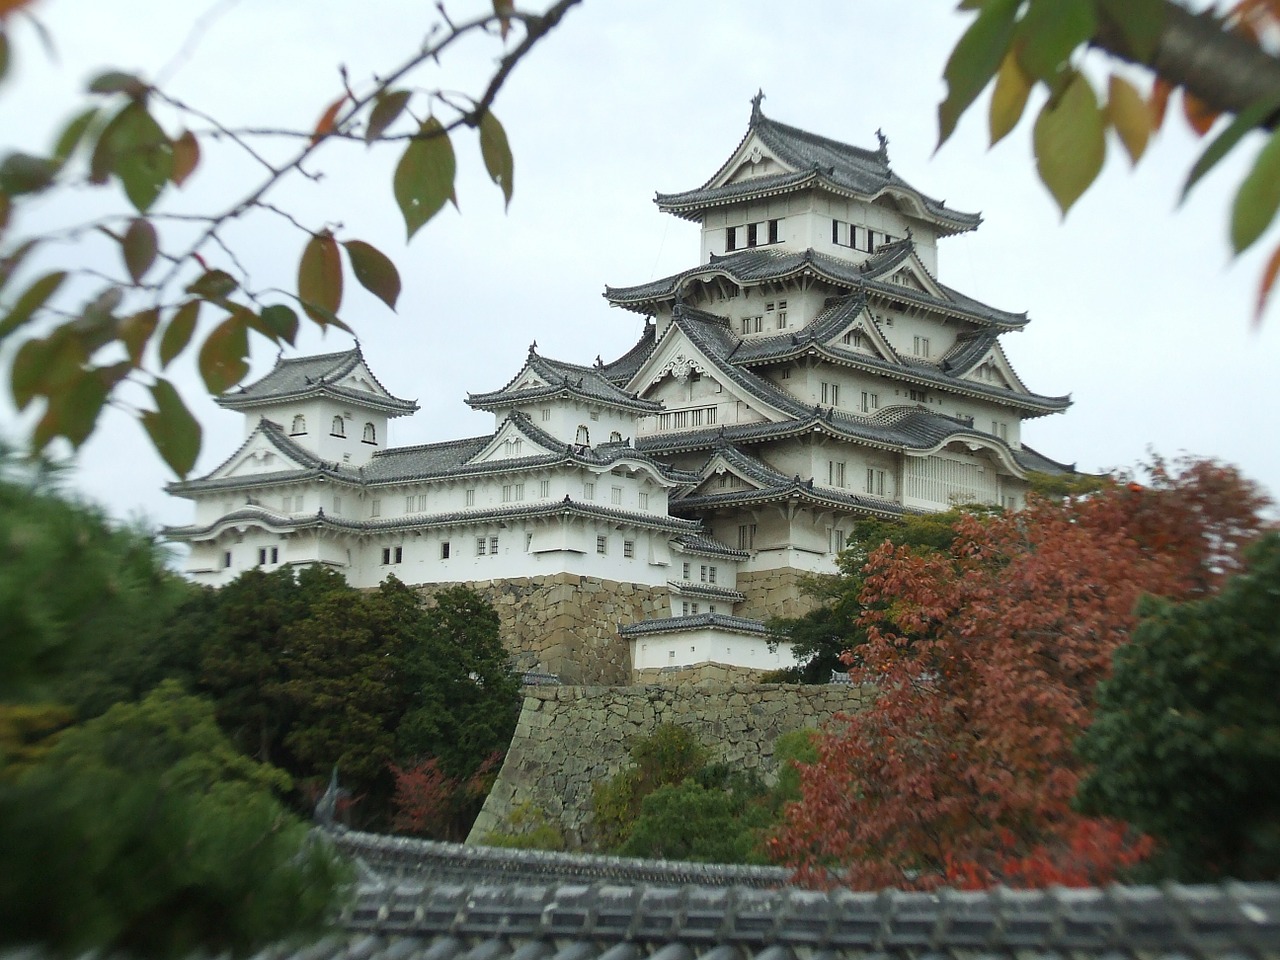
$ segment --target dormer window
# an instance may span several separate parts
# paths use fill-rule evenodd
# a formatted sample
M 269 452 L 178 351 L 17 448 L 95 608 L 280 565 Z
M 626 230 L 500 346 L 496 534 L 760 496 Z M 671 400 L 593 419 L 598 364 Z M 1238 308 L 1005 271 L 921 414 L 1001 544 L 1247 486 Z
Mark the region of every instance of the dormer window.
M 300 435 L 305 435 L 307 431 L 305 417 L 299 413 L 293 417 L 291 429 L 291 435 L 295 436 Z
M 376 444 L 376 429 L 374 423 L 368 422 L 363 426 L 363 433 L 362 442 L 369 444 Z
M 345 438 L 345 428 L 344 419 L 340 416 L 336 416 L 332 418 L 331 429 L 331 436 Z
M 579 445 L 584 446 L 589 445 L 589 431 L 587 425 L 579 425 L 577 428 L 575 442 Z
M 622 437 L 619 431 L 612 431 L 610 435 L 610 443 L 622 443 Z

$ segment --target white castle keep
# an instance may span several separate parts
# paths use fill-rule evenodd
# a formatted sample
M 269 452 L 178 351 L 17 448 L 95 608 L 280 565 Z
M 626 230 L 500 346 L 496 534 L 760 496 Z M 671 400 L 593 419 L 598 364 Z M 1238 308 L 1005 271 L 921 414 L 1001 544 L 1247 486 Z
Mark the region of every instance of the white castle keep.
M 1013 371 L 1000 338 L 1027 325 L 1028 317 L 985 305 L 938 281 L 937 241 L 978 227 L 981 217 L 949 209 L 892 173 L 883 136 L 874 151 L 830 140 L 766 118 L 755 99 L 747 132 L 719 170 L 698 189 L 655 197 L 660 210 L 702 224 L 700 263 L 676 275 L 638 286 L 605 288 L 609 303 L 648 317 L 642 338 L 618 360 L 587 366 L 542 357 L 531 345 L 524 365 L 503 388 L 467 397 L 468 405 L 494 414 L 492 434 L 423 446 L 387 447 L 387 421 L 418 409 L 380 384 L 360 350 L 282 360 L 265 377 L 218 399 L 245 417 L 245 441 L 208 476 L 170 485 L 169 492 L 195 501 L 195 522 L 166 532 L 190 547 L 189 574 L 202 583 L 222 585 L 250 567 L 320 564 L 339 570 L 356 586 L 374 586 L 390 573 L 427 591 L 444 584 L 470 583 L 492 595 L 503 618 L 504 639 L 523 667 L 590 684 L 688 678 L 710 670 L 751 675 L 792 662 L 786 643 L 771 650 L 764 620 L 804 608 L 796 583 L 802 574 L 830 571 L 856 519 L 940 510 L 964 500 L 1019 508 L 1031 473 L 1070 471 L 1020 443 L 1022 421 L 1066 409 L 1070 398 L 1033 394 Z

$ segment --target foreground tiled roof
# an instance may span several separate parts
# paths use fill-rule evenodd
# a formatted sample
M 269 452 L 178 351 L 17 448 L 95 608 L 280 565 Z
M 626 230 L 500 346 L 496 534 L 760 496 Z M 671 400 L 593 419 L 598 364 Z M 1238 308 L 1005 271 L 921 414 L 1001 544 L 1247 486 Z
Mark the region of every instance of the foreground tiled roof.
M 490 410 L 555 398 L 570 397 L 643 413 L 651 413 L 662 409 L 661 404 L 641 399 L 619 388 L 603 364 L 595 368 L 578 365 L 539 356 L 531 345 L 526 363 L 515 377 L 499 390 L 469 395 L 466 403 L 474 408 Z M 513 386 L 528 369 L 546 385 L 512 390 Z
M 1078 889 L 855 893 L 846 890 L 812 891 L 789 886 L 781 870 L 502 850 L 349 834 L 335 838 L 340 849 L 359 858 L 361 879 L 339 921 L 339 931 L 304 949 L 282 945 L 259 954 L 265 960 L 710 960 L 1228 960 L 1280 959 L 1280 885 L 1227 883 L 1214 886 L 1177 885 Z
M 713 628 L 732 632 L 763 636 L 773 636 L 762 621 L 718 613 L 705 613 L 686 616 L 660 618 L 640 621 L 621 626 L 619 632 L 622 636 L 627 637 Z

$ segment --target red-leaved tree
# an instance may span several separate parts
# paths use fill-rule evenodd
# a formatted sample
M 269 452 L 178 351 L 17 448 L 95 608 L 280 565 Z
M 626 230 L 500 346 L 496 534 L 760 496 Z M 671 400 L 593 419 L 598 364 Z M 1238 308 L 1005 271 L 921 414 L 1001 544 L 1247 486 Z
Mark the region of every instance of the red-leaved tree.
M 835 875 L 857 888 L 1104 883 L 1148 854 L 1151 843 L 1120 824 L 1081 816 L 1070 806 L 1083 771 L 1072 746 L 1091 718 L 1094 687 L 1109 671 L 1111 656 L 1133 627 L 1135 602 L 1144 593 L 1180 598 L 1210 592 L 1260 526 L 1257 513 L 1266 500 L 1233 469 L 1204 461 L 1153 464 L 1149 486 L 1117 483 L 1083 498 L 1033 499 L 1022 513 L 961 518 L 951 551 L 918 551 L 886 544 L 869 557 L 862 599 L 868 642 L 846 655 L 853 681 L 878 691 L 867 711 L 845 718 L 822 740 L 819 762 L 803 771 L 802 794 L 773 843 L 773 853 L 812 882 L 829 882 Z
M 463 841 L 493 784 L 503 757 L 502 752 L 495 752 L 485 759 L 475 773 L 465 778 L 453 778 L 444 773 L 437 758 L 428 758 L 405 769 L 393 764 L 390 768 L 395 780 L 393 830 L 448 841 Z

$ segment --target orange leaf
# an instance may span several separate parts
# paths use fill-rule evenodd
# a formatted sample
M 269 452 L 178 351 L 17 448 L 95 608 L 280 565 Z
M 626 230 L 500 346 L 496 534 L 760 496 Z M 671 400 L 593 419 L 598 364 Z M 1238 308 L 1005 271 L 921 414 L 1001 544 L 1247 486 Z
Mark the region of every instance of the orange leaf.
M 345 93 L 326 109 L 320 118 L 316 126 L 311 139 L 311 145 L 315 144 L 336 130 L 336 116 L 346 101 L 348 97 Z
M 0 20 L 9 14 L 31 4 L 34 0 L 0 0 Z
M 1150 108 L 1153 116 L 1152 125 L 1153 131 L 1158 131 L 1162 126 L 1167 108 L 1169 98 L 1174 88 L 1170 82 L 1161 77 L 1157 77 L 1153 84 L 1150 97 Z
M 1183 110 L 1188 123 L 1198 136 L 1204 136 L 1209 130 L 1220 114 L 1211 108 L 1203 101 L 1184 89 L 1182 93 Z
M 1280 246 L 1273 251 L 1264 270 L 1259 286 L 1253 321 L 1253 325 L 1256 330 L 1260 326 L 1263 312 L 1278 274 L 1280 274 Z

